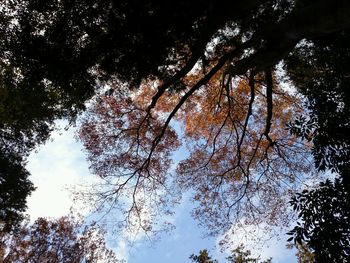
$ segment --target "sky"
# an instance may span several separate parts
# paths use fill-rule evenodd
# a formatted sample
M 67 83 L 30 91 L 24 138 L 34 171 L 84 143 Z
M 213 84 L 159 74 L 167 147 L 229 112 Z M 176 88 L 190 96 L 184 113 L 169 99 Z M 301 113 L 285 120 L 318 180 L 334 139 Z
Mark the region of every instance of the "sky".
M 28 199 L 28 208 L 27 212 L 33 221 L 38 217 L 48 217 L 55 218 L 67 215 L 72 206 L 87 217 L 88 213 L 83 205 L 74 203 L 71 191 L 79 185 L 93 183 L 96 177 L 89 172 L 88 165 L 81 145 L 74 137 L 74 127 L 67 130 L 63 129 L 66 125 L 62 122 L 58 124 L 62 127 L 60 132 L 53 133 L 51 140 L 31 154 L 26 167 L 31 172 L 31 179 L 37 188 Z M 192 254 L 197 254 L 202 249 L 208 249 L 213 258 L 223 262 L 227 255 L 221 252 L 217 244 L 220 238 L 205 238 L 202 229 L 197 226 L 197 222 L 190 217 L 191 203 L 185 200 L 178 207 L 174 218 L 175 230 L 161 235 L 158 240 L 150 241 L 143 236 L 138 236 L 132 246 L 120 235 L 114 237 L 111 233 L 108 237 L 109 244 L 121 259 L 125 259 L 127 263 L 142 263 L 146 262 L 159 263 L 182 263 L 191 262 L 188 257 Z M 248 242 L 246 246 L 261 255 L 262 260 L 272 256 L 274 263 L 296 262 L 295 251 L 287 250 L 285 245 L 287 237 L 282 236 L 281 240 L 271 239 L 258 253 Z

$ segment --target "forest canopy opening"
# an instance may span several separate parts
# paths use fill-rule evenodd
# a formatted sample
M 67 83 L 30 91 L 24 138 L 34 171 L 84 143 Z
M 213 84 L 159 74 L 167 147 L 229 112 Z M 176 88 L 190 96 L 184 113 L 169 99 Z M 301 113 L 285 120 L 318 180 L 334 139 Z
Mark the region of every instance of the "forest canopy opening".
M 192 214 L 208 229 L 209 234 L 217 234 L 230 228 L 238 218 L 244 218 L 247 224 L 269 223 L 283 225 L 288 222 L 288 198 L 303 185 L 314 170 L 320 172 L 331 171 L 339 178 L 344 190 L 345 200 L 349 200 L 350 179 L 349 104 L 349 55 L 350 1 L 311 0 L 165 1 L 131 1 L 7 0 L 1 8 L 0 33 L 4 37 L 0 39 L 0 119 L 1 157 L 8 166 L 23 166 L 28 153 L 48 139 L 56 119 L 66 118 L 73 122 L 85 108 L 85 102 L 93 98 L 81 119 L 81 127 L 78 135 L 85 145 L 92 171 L 102 178 L 106 184 L 87 193 L 97 203 L 97 207 L 120 208 L 124 216 L 123 227 L 132 225 L 145 232 L 156 231 L 157 218 L 170 214 L 183 190 L 192 190 L 194 202 L 198 204 Z M 175 171 L 169 172 L 172 162 L 172 154 L 182 144 L 188 146 L 189 157 L 179 163 Z M 275 69 L 280 62 L 296 91 L 293 95 L 284 89 Z M 20 201 L 18 220 L 25 207 L 25 198 L 34 189 L 26 180 L 27 172 L 22 170 L 27 191 Z M 177 121 L 184 131 L 180 135 L 172 125 L 172 121 Z M 102 87 L 109 87 L 104 94 L 97 93 Z M 2 178 L 8 178 L 8 169 L 0 174 Z M 6 218 L 6 208 L 0 216 Z M 348 212 L 342 218 L 348 221 Z M 350 236 L 346 228 L 343 235 Z M 323 248 L 310 248 L 323 252 Z M 132 200 L 124 202 L 126 196 Z M 305 242 L 311 241 L 304 235 Z

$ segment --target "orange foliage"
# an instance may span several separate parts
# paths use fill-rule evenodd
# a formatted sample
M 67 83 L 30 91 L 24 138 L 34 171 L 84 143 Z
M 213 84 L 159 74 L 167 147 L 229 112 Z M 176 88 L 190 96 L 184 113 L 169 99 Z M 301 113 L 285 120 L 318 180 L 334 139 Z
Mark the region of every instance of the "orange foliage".
M 272 126 L 269 135 L 274 144 L 269 142 L 264 134 L 266 124 L 267 106 L 265 97 L 266 89 L 263 83 L 257 78 L 254 87 L 255 96 L 250 116 L 248 114 L 251 97 L 251 88 L 246 78 L 239 79 L 236 84 L 227 88 L 222 86 L 219 73 L 205 87 L 203 91 L 184 106 L 181 115 L 185 128 L 185 137 L 190 153 L 190 157 L 180 162 L 177 168 L 178 183 L 182 189 L 190 189 L 195 191 L 194 201 L 199 203 L 193 213 L 194 217 L 207 226 L 213 234 L 218 234 L 224 229 L 228 229 L 234 221 L 236 213 L 235 208 L 240 207 L 239 218 L 244 218 L 250 224 L 257 224 L 265 222 L 276 224 L 283 220 L 289 192 L 300 183 L 297 178 L 313 169 L 309 156 L 310 145 L 306 145 L 296 138 L 290 135 L 286 127 L 293 115 L 302 111 L 300 100 L 274 85 L 273 95 L 274 97 Z
M 0 262 L 4 263 L 23 262 L 65 262 L 70 263 L 89 262 L 93 263 L 102 262 L 124 262 L 117 259 L 115 253 L 111 250 L 107 248 L 105 241 L 104 233 L 96 224 L 84 225 L 82 220 L 76 220 L 72 215 L 53 220 L 49 220 L 45 218 L 38 218 L 33 224 L 29 224 L 29 220 L 21 226 L 18 232 L 11 234 L 7 234 L 0 236 Z
M 110 196 L 114 196 L 108 204 L 113 208 L 116 202 L 114 198 L 129 197 L 133 200 L 124 207 L 127 218 L 126 223 L 139 224 L 146 233 L 156 221 L 157 216 L 171 212 L 170 207 L 185 190 L 192 190 L 194 202 L 199 203 L 193 214 L 203 224 L 207 226 L 211 234 L 217 234 L 230 228 L 234 221 L 244 217 L 247 224 L 271 223 L 286 222 L 286 205 L 289 194 L 301 184 L 299 177 L 308 172 L 312 166 L 309 154 L 309 147 L 289 134 L 286 126 L 294 114 L 302 111 L 300 99 L 279 88 L 274 77 L 271 127 L 267 130 L 268 114 L 267 90 L 264 76 L 258 75 L 250 82 L 248 78 L 228 79 L 220 70 L 211 77 L 209 81 L 193 92 L 193 87 L 204 78 L 199 72 L 189 75 L 183 79 L 184 88 L 176 92 L 167 91 L 158 93 L 162 86 L 157 82 L 146 81 L 134 93 L 116 86 L 113 96 L 100 96 L 92 104 L 82 121 L 79 137 L 84 143 L 93 172 L 104 178 L 109 178 L 110 189 L 99 192 L 100 200 L 106 201 Z M 175 173 L 171 172 L 172 153 L 180 148 L 180 141 L 185 143 L 190 156 L 179 163 Z M 145 208 L 148 225 L 142 225 Z M 183 134 L 175 132 L 184 129 Z M 169 124 L 171 120 L 176 121 L 173 125 Z M 177 138 L 182 135 L 181 141 Z

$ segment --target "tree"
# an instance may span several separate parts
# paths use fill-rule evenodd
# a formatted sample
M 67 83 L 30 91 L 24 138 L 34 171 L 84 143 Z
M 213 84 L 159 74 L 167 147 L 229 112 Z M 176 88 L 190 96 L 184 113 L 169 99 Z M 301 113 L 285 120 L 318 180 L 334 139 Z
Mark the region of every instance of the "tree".
M 71 215 L 54 220 L 50 220 L 43 218 L 38 218 L 32 225 L 27 221 L 22 225 L 19 231 L 13 235 L 6 234 L 1 236 L 0 251 L 0 261 L 4 263 L 11 262 L 69 262 L 73 263 L 84 262 L 119 262 L 114 252 L 106 247 L 104 235 L 103 231 L 99 229 L 97 225 L 93 224 L 83 226 L 83 221 L 74 219 Z
M 227 262 L 230 263 L 259 263 L 257 262 L 264 263 L 272 263 L 272 258 L 262 261 L 260 261 L 260 256 L 256 257 L 252 257 L 251 255 L 251 251 L 246 249 L 245 248 L 243 244 L 241 244 L 233 250 L 231 251 L 231 255 L 226 258 Z M 212 260 L 208 253 L 209 252 L 205 249 L 200 251 L 198 256 L 193 254 L 189 257 L 193 262 L 202 263 L 215 263 L 219 262 L 216 260 Z
M 208 251 L 205 249 L 199 251 L 199 255 L 194 255 L 193 253 L 190 257 L 190 258 L 193 262 L 200 263 L 217 263 L 217 260 L 212 260 L 210 256 L 209 255 Z
M 348 66 L 349 54 L 349 36 L 348 31 L 343 31 L 319 38 L 310 43 L 305 43 L 291 54 L 287 61 L 288 73 L 301 92 L 308 98 L 307 105 L 310 113 L 308 117 L 302 117 L 292 125 L 292 132 L 299 136 L 312 140 L 316 167 L 321 171 L 329 170 L 336 174 L 334 181 L 327 180 L 319 185 L 317 189 L 305 190 L 292 199 L 291 203 L 299 214 L 298 225 L 290 232 L 298 244 L 306 243 L 315 255 L 316 262 L 342 262 L 349 257 L 350 242 L 349 221 L 350 180 L 349 173 L 350 165 L 349 161 L 350 145 L 349 136 L 345 135 L 349 133 L 350 121 L 350 99 L 348 75 L 350 71 Z
M 314 253 L 312 253 L 310 249 L 307 245 L 303 244 L 293 243 L 288 243 L 287 246 L 287 248 L 291 249 L 296 248 L 297 250 L 296 257 L 297 255 L 298 263 L 315 263 L 315 257 Z
M 64 44 L 67 39 L 73 40 L 72 34 L 50 32 L 52 37 L 44 36 L 38 31 L 45 30 L 45 22 L 50 20 L 47 16 L 53 14 L 46 10 L 46 18 L 31 8 L 39 5 L 33 1 L 2 1 L 0 9 L 0 135 L 0 144 L 1 164 L 0 168 L 1 180 L 1 198 L 0 219 L 5 221 L 6 228 L 11 229 L 10 225 L 18 223 L 25 209 L 26 199 L 34 189 L 32 184 L 28 178 L 29 174 L 25 168 L 26 158 L 33 149 L 47 141 L 55 127 L 54 120 L 64 118 L 73 123 L 78 113 L 84 109 L 84 102 L 93 95 L 94 83 L 83 62 L 78 66 L 73 66 L 74 54 L 75 47 L 71 47 L 68 43 Z M 59 15 L 57 10 L 57 23 L 61 23 L 64 18 Z
M 246 250 L 243 244 L 242 244 L 232 251 L 232 255 L 231 255 L 228 257 L 227 258 L 228 262 L 235 263 L 250 263 L 248 262 L 254 263 L 258 263 L 260 259 L 260 256 L 256 258 L 251 257 L 251 252 L 250 250 Z M 272 258 L 270 258 L 268 259 L 260 262 L 263 263 L 272 263 Z
M 23 213 L 26 208 L 26 198 L 34 189 L 33 184 L 28 180 L 29 172 L 25 169 L 24 169 L 21 157 L 15 155 L 11 155 L 5 152 L 0 148 L 0 196 L 0 231 L 10 232 L 18 227 L 23 217 Z
M 171 48 L 162 64 L 157 60 L 159 72 L 145 74 L 137 90 L 130 92 L 127 85 L 130 81 L 134 84 L 134 79 L 118 79 L 118 71 L 116 67 L 116 78 L 108 82 L 112 94 L 97 98 L 83 120 L 80 135 L 88 152 L 93 171 L 104 179 L 105 184 L 92 193 L 101 204 L 100 209 L 106 204 L 108 208 L 121 207 L 115 198 L 132 197 L 129 208 L 122 210 L 126 215 L 127 223 L 139 224 L 144 231 L 152 230 L 153 217 L 162 213 L 170 213 L 171 204 L 168 200 L 173 196 L 177 197 L 176 188 L 171 185 L 175 180 L 182 188 L 195 190 L 193 199 L 200 204 L 194 214 L 214 235 L 229 228 L 238 220 L 244 218 L 247 223 L 261 223 L 260 218 L 268 218 L 271 224 L 279 222 L 288 189 L 293 191 L 299 183 L 297 175 L 311 170 L 306 153 L 307 145 L 287 135 L 283 128 L 290 120 L 296 99 L 289 97 L 287 92 L 279 90 L 274 71 L 276 64 L 297 48 L 305 46 L 301 40 L 305 38 L 311 42 L 349 28 L 349 3 L 341 1 L 335 5 L 329 1 L 315 1 L 249 1 L 242 5 L 235 3 L 237 13 L 224 11 L 230 6 L 226 2 L 219 5 L 211 3 L 203 16 L 193 28 L 193 34 L 187 32 L 187 37 L 193 36 L 192 45 L 180 37 L 180 46 Z M 191 156 L 181 163 L 177 170 L 178 178 L 171 177 L 167 172 L 171 164 L 171 152 L 180 145 L 175 130 L 170 124 L 172 120 L 181 121 L 186 125 L 185 134 L 189 139 Z M 163 49 L 168 50 L 168 46 L 158 46 L 161 54 Z M 214 31 L 201 30 L 203 24 Z M 310 16 L 311 10 L 317 10 L 317 16 Z M 292 187 L 279 187 L 284 183 L 296 186 Z M 196 11 L 207 8 L 204 3 Z M 243 212 L 232 209 L 244 207 Z M 154 17 L 162 10 L 160 5 Z M 146 30 L 139 34 L 149 34 Z M 181 57 L 185 53 L 188 59 Z
M 227 230 L 238 220 L 245 218 L 247 224 L 258 224 L 265 221 L 275 225 L 280 220 L 287 220 L 288 213 L 282 196 L 288 197 L 288 192 L 299 186 L 298 176 L 311 168 L 312 164 L 308 158 L 308 147 L 289 134 L 285 127 L 290 120 L 293 112 L 301 110 L 297 98 L 282 91 L 278 86 L 274 84 L 275 102 L 273 111 L 274 119 L 270 122 L 271 131 L 265 134 L 267 123 L 258 117 L 266 114 L 264 77 L 249 80 L 241 78 L 237 87 L 231 86 L 226 89 L 221 85 L 220 74 L 216 74 L 206 85 L 202 87 L 202 92 L 193 96 L 174 117 L 178 125 L 185 127 L 181 140 L 187 144 L 190 156 L 179 164 L 175 175 L 170 174 L 171 155 L 180 145 L 179 134 L 170 126 L 165 130 L 162 126 L 166 117 L 176 105 L 179 95 L 169 93 L 159 98 L 159 104 L 149 113 L 148 102 L 156 91 L 149 82 L 144 83 L 135 93 L 127 91 L 115 90 L 112 96 L 103 95 L 91 102 L 91 106 L 84 115 L 79 136 L 88 152 L 94 173 L 104 179 L 104 187 L 97 186 L 96 192 L 90 193 L 85 198 L 97 201 L 96 205 L 103 209 L 117 208 L 127 214 L 127 224 L 139 223 L 144 231 L 153 231 L 151 225 L 161 213 L 170 213 L 172 198 L 182 198 L 177 188 L 193 190 L 193 201 L 199 203 L 193 215 L 210 230 L 210 234 L 216 234 Z M 131 197 L 131 202 L 123 206 L 108 197 L 114 194 L 121 199 Z M 202 75 L 198 73 L 186 79 L 188 87 Z M 155 139 L 163 137 L 155 149 Z M 286 185 L 280 185 L 280 180 L 285 180 Z M 255 93 L 254 98 L 249 97 L 250 92 Z M 147 220 L 142 220 L 145 215 Z
M 285 133 L 280 129 L 286 120 L 277 117 L 285 108 L 277 105 L 279 96 L 274 74 L 275 67 L 301 46 L 305 50 L 304 40 L 315 43 L 322 38 L 330 39 L 333 34 L 346 33 L 350 26 L 350 3 L 346 0 L 333 1 L 329 0 L 294 0 L 184 1 L 98 1 L 46 1 L 34 0 L 20 1 L 12 0 L 0 10 L 6 14 L 1 22 L 5 25 L 2 29 L 8 37 L 2 40 L 2 68 L 9 69 L 12 82 L 25 83 L 44 91 L 56 98 L 53 109 L 68 109 L 64 105 L 74 106 L 77 98 L 80 102 L 89 97 L 97 84 L 101 90 L 109 89 L 106 96 L 92 106 L 96 114 L 87 114 L 80 136 L 86 143 L 93 170 L 103 178 L 105 189 L 97 189 L 95 198 L 116 208 L 122 194 L 133 198 L 129 209 L 123 210 L 129 223 L 140 226 L 144 231 L 152 230 L 152 214 L 160 212 L 168 214 L 173 202 L 168 200 L 178 196 L 171 184 L 175 179 L 166 173 L 171 164 L 171 151 L 179 145 L 174 128 L 169 124 L 194 100 L 197 108 L 201 103 L 209 102 L 195 96 L 218 92 L 219 96 L 212 106 L 212 121 L 208 122 L 215 125 L 216 113 L 221 124 L 213 126 L 218 137 L 204 125 L 199 126 L 205 133 L 199 133 L 194 129 L 186 129 L 189 135 L 202 138 L 198 139 L 195 153 L 198 158 L 191 160 L 195 167 L 205 154 L 210 161 L 201 171 L 188 169 L 189 163 L 183 162 L 178 174 L 192 175 L 179 180 L 181 184 L 197 188 L 195 177 L 200 179 L 198 201 L 220 200 L 211 207 L 205 207 L 204 222 L 228 228 L 234 222 L 232 207 L 243 206 L 259 215 L 262 208 L 251 194 L 255 188 L 262 189 L 264 179 L 277 185 L 293 183 L 294 175 L 285 177 L 286 170 L 307 171 L 307 159 L 298 154 L 306 148 L 295 140 L 291 144 L 285 140 Z M 267 184 L 262 196 L 268 199 L 272 195 L 285 197 L 286 189 Z M 143 87 L 152 83 L 155 87 L 149 96 L 135 98 L 138 91 L 146 95 Z M 226 136 L 226 142 L 230 142 L 231 131 L 234 138 L 235 148 L 225 149 L 225 138 L 220 140 L 219 135 Z M 267 203 L 266 211 L 271 210 L 271 218 L 279 214 L 269 207 L 280 207 L 279 203 L 270 198 L 274 204 Z M 211 157 L 211 151 L 236 158 L 216 160 Z M 96 125 L 96 118 L 99 114 L 114 121 Z M 217 196 L 217 189 L 228 195 L 234 193 L 236 201 Z M 239 89 L 239 78 L 246 78 L 249 88 Z M 215 212 L 228 210 L 227 216 L 217 217 Z M 193 124 L 205 115 L 190 116 Z M 241 110 L 235 110 L 236 99 L 239 107 L 246 106 Z M 343 178 L 349 169 L 342 168 Z M 255 101 L 257 91 L 263 94 Z M 148 204 L 154 204 L 155 210 L 149 209 Z M 257 221 L 253 215 L 247 222 Z M 210 89 L 212 81 L 217 88 Z M 244 205 L 239 201 L 247 197 Z M 249 161 L 243 163 L 242 155 Z M 169 94 L 177 94 L 171 100 Z M 206 141 L 209 148 L 203 149 Z M 220 168 L 227 170 L 215 173 Z M 117 154 L 111 159 L 114 150 Z M 248 128 L 254 124 L 256 129 Z M 292 157 L 291 163 L 286 157 Z
M 300 129 L 297 135 L 302 135 L 306 132 L 313 132 L 313 154 L 315 157 L 316 166 L 321 172 L 327 169 L 340 174 L 346 187 L 350 188 L 349 175 L 350 145 L 349 136 L 346 136 L 349 130 L 350 120 L 350 105 L 349 80 L 348 75 L 350 71 L 348 63 L 350 56 L 350 51 L 348 47 L 350 42 L 349 31 L 343 31 L 319 38 L 310 43 L 305 43 L 291 54 L 286 64 L 288 68 L 289 75 L 302 94 L 308 98 L 307 106 L 311 115 L 308 118 L 309 124 L 304 121 L 298 124 L 304 126 L 303 133 Z

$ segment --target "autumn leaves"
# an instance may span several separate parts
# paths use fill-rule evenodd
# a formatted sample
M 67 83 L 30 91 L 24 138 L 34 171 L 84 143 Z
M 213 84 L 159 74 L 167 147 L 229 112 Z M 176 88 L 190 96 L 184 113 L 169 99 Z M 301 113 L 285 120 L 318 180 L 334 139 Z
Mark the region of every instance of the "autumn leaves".
M 234 78 L 223 81 L 224 75 L 220 70 L 195 92 L 186 98 L 186 94 L 205 77 L 199 72 L 192 72 L 182 79 L 182 90 L 177 92 L 166 91 L 160 92 L 163 84 L 158 81 L 145 81 L 138 89 L 131 92 L 118 86 L 113 86 L 114 92 L 111 96 L 102 95 L 93 100 L 90 107 L 83 117 L 79 135 L 87 151 L 92 171 L 106 180 L 108 187 L 100 190 L 97 202 L 111 208 L 122 209 L 117 201 L 130 196 L 132 201 L 124 203 L 122 210 L 128 219 L 124 223 L 143 224 L 144 210 L 147 209 L 147 224 L 154 224 L 164 214 L 169 214 L 174 203 L 181 197 L 184 190 L 189 190 L 193 195 L 193 199 L 198 205 L 193 212 L 193 216 L 209 227 L 211 232 L 221 232 L 230 228 L 235 219 L 243 217 L 253 224 L 269 221 L 273 223 L 285 216 L 285 206 L 281 205 L 281 200 L 299 184 L 298 175 L 310 169 L 307 147 L 299 140 L 290 135 L 285 127 L 291 121 L 293 114 L 301 111 L 300 100 L 280 87 L 275 76 L 271 79 L 269 88 L 267 78 L 263 75 Z M 172 154 L 179 149 L 182 141 L 190 156 L 177 164 L 176 170 L 172 172 Z M 142 230 L 148 231 L 153 228 L 145 225 Z M 273 107 L 269 108 L 273 96 Z M 267 131 L 267 119 L 270 123 Z

